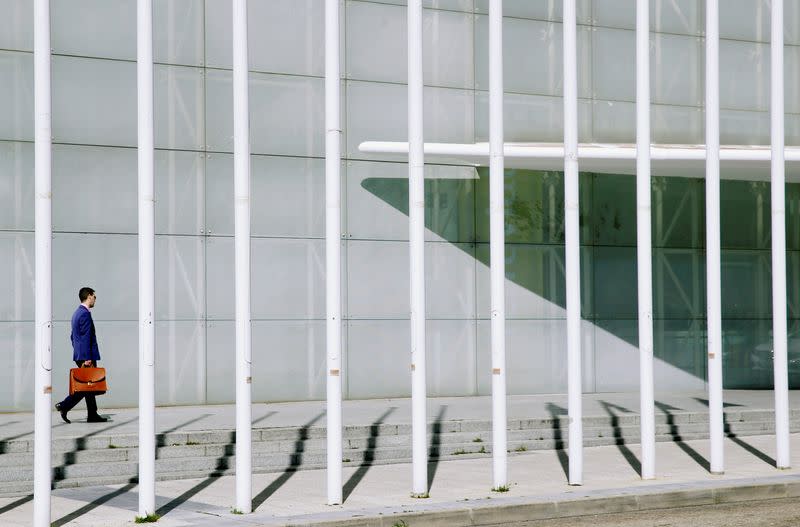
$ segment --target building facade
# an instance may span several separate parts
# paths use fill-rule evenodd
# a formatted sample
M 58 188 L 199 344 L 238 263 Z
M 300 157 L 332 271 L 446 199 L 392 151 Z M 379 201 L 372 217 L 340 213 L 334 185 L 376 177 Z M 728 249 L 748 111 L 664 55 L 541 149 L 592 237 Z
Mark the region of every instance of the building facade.
M 227 0 L 154 0 L 156 188 L 156 399 L 158 404 L 226 403 L 234 401 L 233 152 L 231 10 Z M 137 405 L 136 1 L 82 0 L 52 3 L 54 391 L 64 393 L 71 356 L 69 322 L 80 286 L 89 285 L 99 293 L 94 315 L 110 386 L 105 406 Z M 322 0 L 253 0 L 249 5 L 252 216 L 253 401 L 324 399 L 325 393 L 325 335 L 324 12 Z M 357 146 L 365 140 L 407 140 L 406 13 L 403 1 L 342 1 L 342 172 L 343 394 L 350 399 L 409 396 L 408 165 L 386 156 L 362 153 Z M 428 394 L 433 397 L 490 393 L 488 168 L 438 162 L 426 166 L 426 247 Z M 34 348 L 33 295 L 33 9 L 28 0 L 0 0 L 0 255 L 0 354 L 6 365 L 0 376 L 0 410 L 32 409 Z M 506 170 L 506 285 L 508 385 L 510 394 L 566 392 L 566 350 L 563 176 L 558 170 Z M 580 181 L 583 388 L 585 392 L 638 390 L 635 176 L 586 169 Z M 683 171 L 652 170 L 655 388 L 660 391 L 699 390 L 705 387 L 705 180 Z M 723 365 L 726 388 L 772 388 L 771 333 L 770 195 L 768 172 L 721 169 Z M 470 143 L 488 140 L 488 3 L 484 0 L 429 0 L 424 11 L 425 141 Z M 561 1 L 504 0 L 505 140 L 511 142 L 561 142 L 563 134 Z M 633 0 L 579 0 L 578 5 L 579 140 L 584 143 L 635 143 L 635 13 Z M 652 136 L 655 143 L 700 144 L 704 143 L 704 2 L 654 0 L 651 4 Z M 769 4 L 764 0 L 724 1 L 720 14 L 721 144 L 769 145 Z M 786 208 L 790 386 L 800 385 L 800 176 L 787 164 Z M 794 96 L 800 77 L 800 4 L 785 5 L 786 145 L 800 145 L 800 99 Z

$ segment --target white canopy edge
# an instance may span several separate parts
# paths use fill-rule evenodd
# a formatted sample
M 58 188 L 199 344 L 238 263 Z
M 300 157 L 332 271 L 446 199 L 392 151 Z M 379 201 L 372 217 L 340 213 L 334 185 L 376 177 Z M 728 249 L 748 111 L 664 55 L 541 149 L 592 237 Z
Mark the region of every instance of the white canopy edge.
M 654 144 L 651 147 L 652 171 L 653 175 L 692 177 L 704 177 L 706 151 L 704 145 Z M 720 147 L 720 157 L 724 179 L 769 180 L 770 174 L 771 149 L 769 145 L 759 146 L 728 145 Z M 587 172 L 618 174 L 635 174 L 636 164 L 636 144 L 615 144 L 581 143 L 578 148 L 578 156 L 581 161 L 581 170 Z M 563 170 L 564 147 L 562 143 L 506 143 L 504 147 L 505 169 Z M 425 143 L 424 148 L 426 163 L 489 166 L 489 144 Z M 408 142 L 369 141 L 359 144 L 359 152 L 405 158 L 408 153 Z M 800 147 L 786 146 L 785 153 L 787 177 L 789 181 L 800 181 Z

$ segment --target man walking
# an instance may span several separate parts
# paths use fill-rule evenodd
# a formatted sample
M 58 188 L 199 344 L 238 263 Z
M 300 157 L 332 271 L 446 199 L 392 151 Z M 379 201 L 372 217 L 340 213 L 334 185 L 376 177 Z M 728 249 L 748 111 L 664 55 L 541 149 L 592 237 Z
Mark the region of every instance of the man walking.
M 73 359 L 78 367 L 89 366 L 95 367 L 100 358 L 95 329 L 90 310 L 95 305 L 96 299 L 95 291 L 88 287 L 82 287 L 79 292 L 80 304 L 74 313 L 71 320 L 71 340 L 73 348 Z M 67 417 L 67 413 L 85 396 L 88 414 L 87 422 L 106 422 L 108 419 L 97 414 L 96 396 L 78 392 L 76 392 L 55 405 L 56 410 L 60 413 L 62 419 L 67 423 L 71 422 Z

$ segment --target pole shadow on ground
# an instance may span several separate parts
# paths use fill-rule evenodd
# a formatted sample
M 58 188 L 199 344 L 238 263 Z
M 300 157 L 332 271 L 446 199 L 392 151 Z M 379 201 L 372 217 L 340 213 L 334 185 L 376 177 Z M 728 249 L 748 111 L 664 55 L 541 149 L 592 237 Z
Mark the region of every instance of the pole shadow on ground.
M 672 411 L 683 410 L 658 401 L 654 401 L 654 405 L 666 415 L 669 428 L 669 433 L 673 442 L 674 442 L 691 458 L 707 471 L 711 473 L 710 463 L 707 459 L 683 441 L 679 431 L 679 427 L 675 422 L 675 417 Z
M 603 407 L 610 417 L 613 430 L 613 435 L 615 444 L 625 459 L 636 472 L 641 477 L 641 462 L 636 456 L 628 447 L 623 436 L 619 421 L 619 417 L 616 412 L 618 411 L 624 413 L 632 414 L 632 411 L 624 407 L 601 400 L 598 401 Z
M 723 423 L 725 436 L 741 447 L 745 450 L 766 463 L 774 467 L 777 467 L 777 461 L 767 454 L 739 438 L 732 430 L 727 415 L 723 413 Z M 709 403 L 708 400 L 700 398 L 694 397 L 695 400 L 708 407 Z M 742 405 L 730 403 L 723 403 L 723 407 L 743 406 Z
M 367 440 L 367 444 L 363 453 L 363 460 L 357 469 L 343 486 L 343 502 L 347 501 L 351 493 L 360 482 L 374 463 L 375 459 L 375 450 L 380 432 L 380 427 L 388 416 L 398 408 L 396 407 L 391 407 L 370 425 L 370 435 Z
M 554 445 L 561 466 L 567 479 L 569 478 L 569 469 L 568 454 L 564 451 L 563 431 L 561 427 L 561 423 L 560 416 L 564 416 L 568 415 L 568 410 L 553 403 L 547 402 L 546 407 L 551 417 Z
M 438 467 L 440 459 L 440 452 L 442 421 L 448 408 L 447 405 L 441 405 L 440 410 L 433 424 L 432 429 L 431 444 L 429 454 L 428 470 L 427 474 L 428 482 L 428 492 L 430 492 Z
M 29 494 L 0 508 L 0 515 L 10 511 L 32 500 L 33 498 L 33 494 Z
M 115 498 L 132 490 L 138 484 L 134 483 L 130 483 L 122 487 L 100 497 L 90 502 L 73 512 L 51 523 L 51 527 L 60 527 L 86 514 L 96 508 Z
M 289 464 L 280 476 L 252 499 L 252 508 L 254 512 L 260 506 L 273 494 L 287 482 L 302 464 L 305 447 L 305 442 L 308 438 L 308 433 L 312 425 L 322 418 L 327 414 L 324 410 L 298 430 L 298 437 L 295 443 L 295 452 L 291 455 Z

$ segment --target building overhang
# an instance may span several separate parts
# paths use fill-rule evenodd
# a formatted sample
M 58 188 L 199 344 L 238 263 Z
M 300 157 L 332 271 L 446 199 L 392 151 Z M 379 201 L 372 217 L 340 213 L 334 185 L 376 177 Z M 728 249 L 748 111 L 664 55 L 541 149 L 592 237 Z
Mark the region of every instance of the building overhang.
M 651 175 L 704 178 L 706 153 L 705 145 L 653 144 L 651 148 Z M 771 150 L 769 146 L 724 145 L 720 147 L 721 178 L 726 179 L 765 181 L 770 180 L 771 164 Z M 619 174 L 636 174 L 636 144 L 607 144 L 583 143 L 578 146 L 579 169 L 584 172 Z M 504 143 L 505 169 L 564 170 L 564 148 L 562 143 Z M 468 165 L 480 167 L 489 165 L 489 144 L 424 143 L 425 163 Z M 378 154 L 389 160 L 406 161 L 408 153 L 408 142 L 369 141 L 359 144 L 359 150 L 364 153 Z M 784 150 L 787 181 L 800 183 L 800 147 L 788 146 Z

